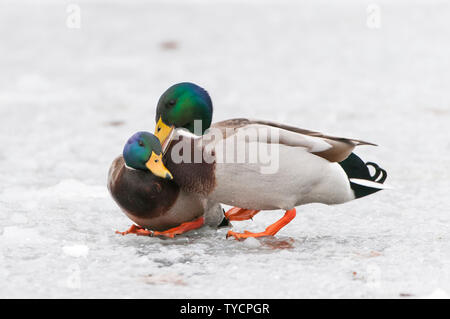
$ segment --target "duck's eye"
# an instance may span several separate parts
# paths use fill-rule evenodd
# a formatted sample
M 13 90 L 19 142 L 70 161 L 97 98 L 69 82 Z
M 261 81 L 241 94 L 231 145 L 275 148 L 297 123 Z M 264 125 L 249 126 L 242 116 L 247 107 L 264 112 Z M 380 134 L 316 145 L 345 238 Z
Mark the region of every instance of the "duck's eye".
M 139 146 L 143 147 L 144 145 L 143 141 L 141 140 L 138 141 Z
M 154 162 L 156 163 L 159 162 L 158 158 L 157 160 L 156 158 Z
M 160 132 L 161 128 L 162 127 L 158 127 L 157 130 L 157 132 Z
M 168 105 L 170 106 L 174 106 L 176 103 L 177 102 L 173 99 L 172 99 L 168 101 Z

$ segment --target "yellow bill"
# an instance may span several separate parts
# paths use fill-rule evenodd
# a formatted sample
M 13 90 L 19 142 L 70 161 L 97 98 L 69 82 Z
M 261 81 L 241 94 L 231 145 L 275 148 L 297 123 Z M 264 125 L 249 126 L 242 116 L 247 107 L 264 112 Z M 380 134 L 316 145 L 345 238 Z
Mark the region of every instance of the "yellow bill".
M 164 154 L 166 150 L 168 145 L 169 145 L 173 135 L 175 126 L 170 126 L 166 125 L 162 120 L 161 116 L 157 123 L 155 130 L 155 134 L 154 134 L 159 140 L 161 144 L 162 148 L 162 153 Z
M 146 163 L 146 167 L 156 176 L 166 179 L 173 179 L 173 177 L 169 170 L 165 167 L 163 163 L 162 158 L 163 152 L 158 155 L 154 152 L 153 151 L 150 158 Z

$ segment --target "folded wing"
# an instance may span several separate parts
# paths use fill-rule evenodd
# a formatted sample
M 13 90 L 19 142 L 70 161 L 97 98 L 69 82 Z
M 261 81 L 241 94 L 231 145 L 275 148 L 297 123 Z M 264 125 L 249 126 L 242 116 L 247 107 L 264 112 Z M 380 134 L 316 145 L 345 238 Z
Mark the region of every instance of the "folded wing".
M 296 147 L 304 147 L 310 152 L 331 162 L 338 162 L 342 161 L 348 157 L 356 146 L 361 145 L 369 145 L 376 146 L 376 144 L 356 139 L 346 138 L 333 136 L 314 131 L 308 130 L 270 121 L 256 120 L 241 118 L 237 118 L 215 123 L 211 127 L 222 129 L 225 136 L 238 133 L 245 137 L 249 141 L 256 139 L 262 143 L 261 135 L 256 135 L 250 134 L 250 130 L 267 130 L 267 134 L 262 135 L 267 139 L 263 142 L 272 143 L 278 142 L 280 144 Z M 272 138 L 278 136 L 278 141 Z

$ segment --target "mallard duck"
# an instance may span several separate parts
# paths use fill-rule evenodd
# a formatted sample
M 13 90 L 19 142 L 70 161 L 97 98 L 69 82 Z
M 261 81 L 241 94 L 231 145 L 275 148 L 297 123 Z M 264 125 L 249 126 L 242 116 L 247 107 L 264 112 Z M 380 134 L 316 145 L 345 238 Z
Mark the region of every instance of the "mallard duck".
M 132 226 L 126 232 L 116 232 L 123 235 L 131 233 L 148 236 L 162 236 L 171 237 L 200 227 L 206 224 L 212 226 L 225 225 L 225 223 L 220 224 L 223 218 L 223 210 L 219 203 L 208 200 L 201 196 L 183 191 L 172 179 L 170 172 L 166 169 L 162 161 L 161 144 L 155 136 L 137 132 L 127 142 L 123 151 L 123 155 L 116 158 L 111 165 L 108 176 L 108 188 L 112 197 L 129 218 L 137 224 Z
M 252 217 L 261 210 L 283 209 L 287 211 L 280 220 L 259 233 L 236 233 L 230 230 L 227 235 L 240 239 L 274 235 L 295 217 L 296 212 L 295 207 L 307 203 L 339 204 L 374 193 L 384 188 L 382 184 L 386 180 L 387 173 L 374 163 L 365 163 L 352 151 L 357 146 L 375 144 L 356 139 L 337 137 L 278 123 L 267 121 L 243 119 L 231 119 L 211 125 L 212 115 L 212 103 L 208 93 L 200 87 L 192 83 L 179 83 L 169 88 L 161 97 L 157 105 L 155 134 L 163 145 L 164 163 L 173 176 L 174 181 L 183 191 L 196 194 L 220 203 L 237 206 L 226 213 L 228 220 L 244 220 Z M 278 170 L 269 174 L 263 174 L 264 164 L 259 158 L 254 162 L 225 161 L 238 149 L 242 150 L 244 158 L 248 159 L 253 155 L 252 148 L 260 149 L 268 146 L 276 148 L 276 152 L 279 156 Z M 186 160 L 186 154 L 181 154 L 179 149 L 188 150 L 192 153 L 209 154 L 209 161 L 202 157 L 200 162 L 194 163 L 193 158 Z M 371 175 L 367 166 L 375 167 L 375 174 Z M 235 144 L 231 148 L 226 144 L 234 140 Z M 181 142 L 187 146 L 181 147 Z M 201 123 L 202 127 L 195 126 Z

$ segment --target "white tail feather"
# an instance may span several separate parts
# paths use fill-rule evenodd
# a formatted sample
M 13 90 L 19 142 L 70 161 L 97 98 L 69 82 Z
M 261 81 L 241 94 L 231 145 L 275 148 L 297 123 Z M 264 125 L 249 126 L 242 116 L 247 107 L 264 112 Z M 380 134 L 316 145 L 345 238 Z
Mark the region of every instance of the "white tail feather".
M 384 184 L 383 184 L 368 180 L 363 179 L 351 178 L 350 177 L 350 182 L 363 186 L 380 189 L 392 189 L 394 188 L 388 185 Z

